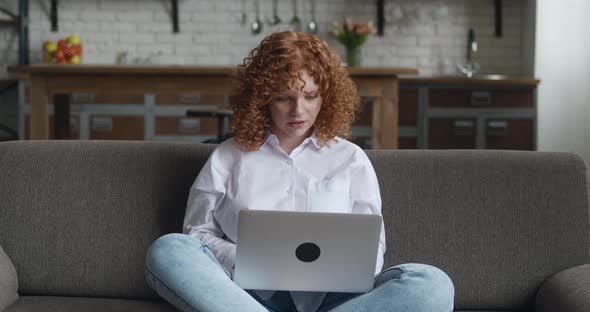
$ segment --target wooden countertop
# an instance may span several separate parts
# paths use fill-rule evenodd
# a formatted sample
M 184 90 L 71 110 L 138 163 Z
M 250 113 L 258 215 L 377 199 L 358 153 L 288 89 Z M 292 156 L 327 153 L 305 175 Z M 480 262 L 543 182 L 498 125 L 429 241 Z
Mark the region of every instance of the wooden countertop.
M 400 84 L 418 84 L 441 85 L 472 86 L 525 86 L 536 87 L 540 82 L 540 80 L 535 78 L 529 77 L 503 76 L 498 76 L 490 75 L 488 76 L 478 76 L 471 78 L 456 76 L 408 77 L 403 76 L 399 77 Z
M 8 67 L 8 72 L 16 74 L 20 76 L 27 76 L 31 74 L 100 74 L 133 75 L 197 75 L 220 76 L 226 76 L 230 75 L 235 71 L 236 67 L 220 66 L 216 67 L 208 66 L 161 65 L 152 65 L 148 66 L 138 65 L 64 65 L 42 64 L 36 64 L 25 66 L 12 66 Z M 410 68 L 348 68 L 350 76 L 365 76 L 376 77 L 406 75 L 417 75 L 419 70 Z

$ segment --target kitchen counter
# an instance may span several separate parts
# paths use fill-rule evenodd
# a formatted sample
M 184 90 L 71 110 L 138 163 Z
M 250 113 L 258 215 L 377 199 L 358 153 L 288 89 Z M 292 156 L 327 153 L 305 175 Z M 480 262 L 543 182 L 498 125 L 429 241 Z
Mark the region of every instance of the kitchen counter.
M 65 138 L 69 127 L 69 95 L 75 93 L 135 94 L 152 95 L 163 93 L 200 93 L 228 95 L 235 67 L 168 66 L 76 65 L 43 65 L 17 66 L 9 67 L 8 71 L 14 74 L 20 79 L 29 80 L 31 85 L 31 116 L 30 131 L 32 139 L 49 139 L 49 97 L 54 97 L 55 134 L 56 138 Z M 348 68 L 349 74 L 356 84 L 360 95 L 374 98 L 372 124 L 372 148 L 397 148 L 398 124 L 398 93 L 399 85 L 398 75 L 407 75 L 418 74 L 417 69 L 401 68 Z
M 424 76 L 420 77 L 410 76 L 399 76 L 400 83 L 409 84 L 423 84 L 436 85 L 459 86 L 523 86 L 536 87 L 540 82 L 540 80 L 535 78 L 529 77 L 506 76 L 498 75 L 483 75 L 481 76 L 475 76 L 471 78 L 460 76 Z
M 137 65 L 64 65 L 40 64 L 25 66 L 12 66 L 7 70 L 20 76 L 31 74 L 80 74 L 84 75 L 103 74 L 130 75 L 134 75 L 138 74 L 145 75 L 166 75 L 170 74 L 179 75 L 192 75 L 196 74 L 200 75 L 223 76 L 231 75 L 235 71 L 235 67 L 219 66 L 198 66 L 164 65 L 151 65 L 149 66 Z M 405 75 L 418 75 L 418 70 L 410 68 L 368 68 L 354 67 L 348 69 L 349 74 L 354 77 L 368 76 L 373 77 L 383 77 Z

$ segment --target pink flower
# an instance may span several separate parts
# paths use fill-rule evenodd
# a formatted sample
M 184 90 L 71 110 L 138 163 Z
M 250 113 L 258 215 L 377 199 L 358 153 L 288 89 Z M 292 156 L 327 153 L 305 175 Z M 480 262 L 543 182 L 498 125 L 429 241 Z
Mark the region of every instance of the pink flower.
M 358 47 L 365 43 L 368 38 L 367 37 L 376 33 L 376 29 L 373 25 L 372 21 L 367 22 L 363 22 L 353 23 L 352 18 L 346 18 L 341 26 L 340 22 L 334 21 L 331 30 L 331 34 L 336 37 L 338 41 L 347 47 Z

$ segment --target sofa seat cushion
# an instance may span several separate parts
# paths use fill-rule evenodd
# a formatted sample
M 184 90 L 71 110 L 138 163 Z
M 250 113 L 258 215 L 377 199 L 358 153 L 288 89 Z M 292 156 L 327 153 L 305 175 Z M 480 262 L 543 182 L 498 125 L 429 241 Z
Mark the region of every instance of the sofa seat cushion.
M 169 304 L 162 301 L 129 300 L 123 299 L 94 298 L 78 297 L 64 297 L 42 296 L 20 296 L 19 300 L 4 311 L 7 312 L 34 312 L 38 311 L 53 312 L 77 312 L 81 311 L 94 312 L 122 312 L 131 311 L 159 312 L 163 311 L 168 312 L 172 312 L 177 311 Z

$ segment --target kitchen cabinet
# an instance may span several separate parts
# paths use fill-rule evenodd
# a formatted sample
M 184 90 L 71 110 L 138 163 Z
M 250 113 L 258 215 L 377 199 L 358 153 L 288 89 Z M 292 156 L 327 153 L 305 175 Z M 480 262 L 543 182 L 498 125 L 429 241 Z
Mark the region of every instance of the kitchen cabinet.
M 476 148 L 476 120 L 471 118 L 466 119 L 464 118 L 432 118 L 428 120 L 428 148 L 433 149 L 471 149 Z
M 67 66 L 39 64 L 19 67 L 8 67 L 9 72 L 16 74 L 20 79 L 20 105 L 23 116 L 30 116 L 31 121 L 27 126 L 30 132 L 27 138 L 37 139 L 68 138 L 70 116 L 80 115 L 80 139 L 85 139 L 102 136 L 89 128 L 89 124 L 104 131 L 129 131 L 133 138 L 138 137 L 140 124 L 135 117 L 143 119 L 143 140 L 188 140 L 196 143 L 206 138 L 194 137 L 197 128 L 207 131 L 207 122 L 199 123 L 182 118 L 188 110 L 198 105 L 219 108 L 219 105 L 208 105 L 220 99 L 223 103 L 228 94 L 235 68 L 224 67 L 168 66 L 132 66 L 86 65 Z M 348 68 L 348 72 L 357 86 L 360 96 L 372 97 L 372 110 L 369 129 L 362 130 L 369 133 L 370 143 L 373 148 L 397 148 L 398 126 L 398 75 L 416 75 L 418 70 L 409 68 Z M 117 103 L 89 101 L 89 104 L 76 104 L 73 98 L 82 94 L 96 95 L 94 101 L 101 95 L 130 97 L 141 96 L 134 104 Z M 127 120 L 134 125 L 132 129 L 121 130 L 120 120 Z M 55 119 L 52 137 L 49 122 L 50 115 Z M 27 100 L 28 93 L 22 86 L 30 84 L 30 98 Z M 181 131 L 180 135 L 171 134 L 176 129 Z M 187 136 L 183 133 L 189 133 L 193 136 Z M 107 115 L 113 116 L 109 121 Z M 178 117 L 173 119 L 166 117 Z
M 490 118 L 485 121 L 486 124 L 485 129 L 485 140 L 487 149 L 502 149 L 525 150 L 535 150 L 535 123 L 533 119 L 498 119 Z
M 536 94 L 539 80 L 526 78 L 487 79 L 483 78 L 402 78 L 400 80 L 399 114 L 400 118 L 399 123 L 400 127 L 398 141 L 399 147 L 413 149 L 490 149 L 535 150 L 537 145 L 536 132 L 537 113 Z
M 100 115 L 92 115 L 90 118 L 90 130 L 89 139 L 96 140 L 143 140 L 144 136 L 144 118 L 140 116 L 122 116 Z
M 152 140 L 165 140 L 198 142 L 217 137 L 217 120 L 213 118 L 190 118 L 184 117 L 188 109 L 216 107 L 223 104 L 225 100 L 224 96 L 209 95 L 204 93 L 158 94 L 147 99 L 153 105 L 144 103 L 146 99 L 143 95 L 133 94 L 73 93 L 71 99 L 69 130 L 63 139 L 129 140 L 144 140 L 147 132 L 153 133 Z M 23 91 L 21 111 L 23 121 L 21 129 L 24 139 L 31 139 L 30 132 L 30 85 L 25 81 L 21 82 Z M 50 138 L 55 138 L 53 106 L 54 98 L 49 96 L 50 111 L 49 122 Z

